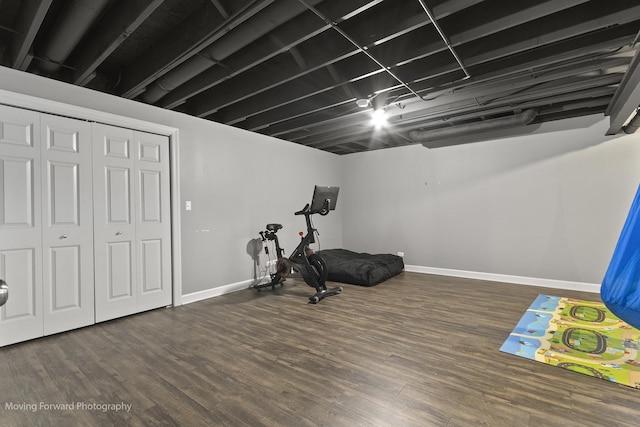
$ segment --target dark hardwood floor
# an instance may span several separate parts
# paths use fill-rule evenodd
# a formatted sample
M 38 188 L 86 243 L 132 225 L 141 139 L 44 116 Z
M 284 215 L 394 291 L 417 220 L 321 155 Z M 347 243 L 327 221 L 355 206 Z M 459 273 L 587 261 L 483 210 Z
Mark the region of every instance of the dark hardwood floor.
M 304 283 L 288 280 L 282 288 L 260 292 L 250 289 L 175 308 L 160 309 L 0 349 L 0 425 L 6 426 L 151 425 L 201 426 L 577 426 L 631 426 L 640 422 L 640 391 L 500 352 L 499 348 L 536 295 L 540 293 L 596 300 L 596 294 L 404 272 L 380 285 L 370 288 L 346 285 L 343 293 L 311 306 L 305 302 L 313 290 Z M 108 404 L 131 405 L 118 410 Z

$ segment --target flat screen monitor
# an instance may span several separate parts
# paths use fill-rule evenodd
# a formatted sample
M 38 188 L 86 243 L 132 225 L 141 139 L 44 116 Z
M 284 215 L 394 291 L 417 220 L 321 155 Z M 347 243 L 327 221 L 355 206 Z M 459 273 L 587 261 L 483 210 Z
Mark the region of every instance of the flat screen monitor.
M 323 207 L 325 206 L 325 201 L 328 200 L 328 206 L 329 210 L 335 210 L 336 206 L 339 189 L 339 187 L 331 186 L 320 186 L 316 185 L 314 189 L 313 198 L 311 204 L 310 211 L 314 213 L 323 211 Z

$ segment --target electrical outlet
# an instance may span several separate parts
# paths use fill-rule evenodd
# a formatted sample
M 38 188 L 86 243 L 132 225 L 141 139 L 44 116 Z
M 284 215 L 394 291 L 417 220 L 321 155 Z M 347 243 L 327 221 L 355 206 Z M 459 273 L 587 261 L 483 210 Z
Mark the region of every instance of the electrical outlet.
M 404 252 L 397 252 L 397 255 L 401 257 L 404 257 Z

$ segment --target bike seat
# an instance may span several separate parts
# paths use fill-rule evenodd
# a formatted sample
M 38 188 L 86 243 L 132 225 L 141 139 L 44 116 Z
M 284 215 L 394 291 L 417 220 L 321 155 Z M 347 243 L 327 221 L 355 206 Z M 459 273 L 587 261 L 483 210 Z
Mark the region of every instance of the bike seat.
M 272 232 L 276 232 L 283 227 L 281 224 L 271 223 L 272 224 L 267 224 L 266 227 L 267 230 Z

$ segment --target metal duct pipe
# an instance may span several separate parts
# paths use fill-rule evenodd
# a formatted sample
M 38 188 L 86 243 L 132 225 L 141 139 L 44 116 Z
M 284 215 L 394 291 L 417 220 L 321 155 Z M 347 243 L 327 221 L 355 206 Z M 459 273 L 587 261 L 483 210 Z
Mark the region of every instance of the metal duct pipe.
M 67 2 L 63 11 L 56 21 L 54 27 L 56 30 L 52 36 L 47 42 L 44 47 L 41 54 L 43 60 L 38 63 L 38 70 L 47 74 L 52 74 L 58 71 L 89 28 L 108 4 L 109 0 L 75 0 Z
M 432 148 L 436 146 L 435 144 L 428 144 L 432 141 L 467 135 L 475 133 L 512 128 L 526 125 L 532 122 L 537 115 L 537 110 L 531 109 L 518 114 L 511 116 L 455 126 L 423 131 L 413 131 L 409 132 L 410 138 L 415 142 L 420 142 L 424 146 L 428 148 Z
M 171 91 L 229 56 L 268 33 L 276 27 L 295 17 L 306 10 L 295 0 L 287 0 L 274 2 L 274 0 L 253 1 L 250 7 L 246 8 L 224 25 L 223 30 L 226 34 L 163 76 L 147 88 L 145 92 L 141 97 L 144 102 L 155 103 Z M 245 26 L 247 31 L 233 31 L 234 28 L 240 28 Z M 314 5 L 322 0 L 313 0 Z
M 632 134 L 636 132 L 640 126 L 640 115 L 638 110 L 636 110 L 635 116 L 631 119 L 627 125 L 623 127 L 623 131 L 628 134 Z

